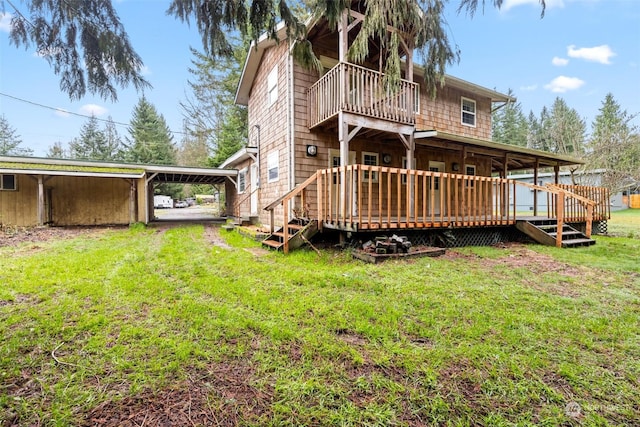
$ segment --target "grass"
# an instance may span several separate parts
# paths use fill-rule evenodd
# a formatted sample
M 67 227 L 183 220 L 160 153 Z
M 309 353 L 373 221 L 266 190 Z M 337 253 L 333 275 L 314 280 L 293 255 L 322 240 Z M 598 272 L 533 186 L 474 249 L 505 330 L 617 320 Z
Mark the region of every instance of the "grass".
M 444 257 L 369 265 L 351 259 L 348 253 L 296 251 L 287 256 L 275 253 L 256 255 L 257 244 L 233 232 L 220 232 L 228 248 L 212 245 L 203 226 L 189 226 L 160 231 L 140 227 L 79 238 L 0 248 L 0 425 L 123 425 L 127 415 L 141 425 L 154 414 L 183 414 L 192 424 L 285 425 L 488 425 L 640 425 L 640 268 L 637 262 L 640 240 L 626 237 L 599 237 L 596 246 L 571 250 L 533 245 L 452 250 Z
M 608 222 L 608 232 L 613 235 L 632 238 L 640 238 L 640 209 L 626 209 L 621 211 L 612 212 L 610 220 Z

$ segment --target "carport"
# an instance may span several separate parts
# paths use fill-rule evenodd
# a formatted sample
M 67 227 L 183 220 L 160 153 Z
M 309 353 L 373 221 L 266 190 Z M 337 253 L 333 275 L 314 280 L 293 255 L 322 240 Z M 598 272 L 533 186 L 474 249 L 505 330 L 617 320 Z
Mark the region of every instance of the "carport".
M 147 191 L 147 205 L 145 222 L 149 223 L 152 217 L 150 213 L 154 211 L 153 202 L 153 192 L 154 184 L 158 183 L 175 184 L 200 184 L 217 185 L 224 184 L 227 179 L 235 183 L 239 171 L 232 169 L 204 168 L 157 165 L 145 165 L 146 176 L 145 183 Z

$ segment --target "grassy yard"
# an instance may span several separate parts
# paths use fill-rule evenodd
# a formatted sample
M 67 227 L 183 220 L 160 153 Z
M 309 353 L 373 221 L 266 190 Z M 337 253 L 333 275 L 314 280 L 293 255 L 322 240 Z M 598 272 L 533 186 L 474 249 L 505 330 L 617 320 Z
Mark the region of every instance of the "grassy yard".
M 42 426 L 239 425 L 330 425 L 563 426 L 640 425 L 640 238 L 598 237 L 596 246 L 568 250 L 532 245 L 454 249 L 442 257 L 371 265 L 353 260 L 345 252 L 300 250 L 287 255 L 261 252 L 259 245 L 235 233 L 202 226 L 187 226 L 163 230 L 139 227 L 123 230 L 97 231 L 77 237 L 0 246 L 0 425 Z M 639 236 L 637 227 L 622 234 Z

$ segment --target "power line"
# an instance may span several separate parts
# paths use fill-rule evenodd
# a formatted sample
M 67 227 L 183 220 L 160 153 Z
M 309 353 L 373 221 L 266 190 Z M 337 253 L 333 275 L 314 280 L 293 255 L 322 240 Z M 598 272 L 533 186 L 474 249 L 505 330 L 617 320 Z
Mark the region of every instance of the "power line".
M 93 115 L 89 115 L 78 113 L 73 112 L 66 110 L 41 104 L 36 102 L 13 96 L 5 93 L 0 92 L 0 95 L 17 101 L 29 104 L 35 106 L 67 114 L 89 119 L 93 118 L 96 120 L 107 123 L 111 123 L 122 126 L 129 127 L 130 125 L 129 123 L 125 123 L 119 122 L 112 120 L 99 118 Z M 175 131 L 169 129 L 169 133 L 170 132 L 174 134 L 185 135 L 185 132 Z

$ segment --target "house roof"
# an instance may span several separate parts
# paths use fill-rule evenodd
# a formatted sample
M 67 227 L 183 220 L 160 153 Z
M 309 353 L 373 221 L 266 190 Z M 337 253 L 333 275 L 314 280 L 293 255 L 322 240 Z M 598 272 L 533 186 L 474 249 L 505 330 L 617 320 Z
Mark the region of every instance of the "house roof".
M 255 76 L 265 51 L 269 48 L 286 39 L 286 28 L 283 22 L 280 22 L 276 29 L 276 34 L 277 40 L 268 37 L 266 33 L 261 36 L 258 40 L 251 43 L 239 82 L 236 93 L 235 102 L 240 105 L 248 105 L 249 95 L 253 85 Z M 490 98 L 492 102 L 515 102 L 516 98 L 481 86 L 450 75 L 445 75 L 445 86 L 453 87 L 467 91 L 483 97 Z M 307 20 L 307 28 L 309 32 L 315 26 L 319 24 L 322 20 Z M 414 75 L 424 76 L 424 68 L 414 64 Z
M 107 178 L 113 177 L 134 179 L 149 176 L 152 182 L 217 184 L 224 182 L 226 177 L 235 177 L 238 171 L 230 169 L 204 168 L 187 167 L 163 165 L 148 165 L 107 162 L 85 161 L 28 157 L 0 156 L 0 173 L 12 174 L 60 176 L 100 177 Z
M 504 158 L 508 157 L 508 170 L 519 170 L 532 169 L 537 167 L 562 166 L 584 164 L 584 161 L 570 156 L 562 155 L 484 139 L 468 137 L 435 130 L 416 131 L 414 137 L 417 145 L 433 146 L 442 149 L 454 151 L 465 151 L 469 154 L 477 154 L 492 157 L 492 171 L 501 171 L 504 167 Z
M 232 167 L 240 163 L 249 159 L 255 159 L 255 157 L 258 153 L 257 147 L 246 147 L 241 149 L 225 160 L 220 166 L 220 168 L 227 168 Z

